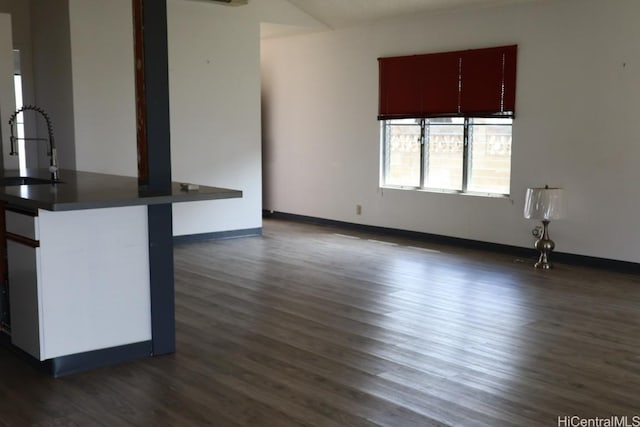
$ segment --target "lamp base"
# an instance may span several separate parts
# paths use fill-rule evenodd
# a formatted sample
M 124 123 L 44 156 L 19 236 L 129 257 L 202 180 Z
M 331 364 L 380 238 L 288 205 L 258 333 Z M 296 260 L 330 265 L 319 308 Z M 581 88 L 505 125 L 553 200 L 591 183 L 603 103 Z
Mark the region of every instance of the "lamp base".
M 548 230 L 549 220 L 542 220 L 543 228 L 543 234 L 541 238 L 535 242 L 535 247 L 540 253 L 539 261 L 534 264 L 535 269 L 541 269 L 548 270 L 552 268 L 552 264 L 548 260 L 550 254 L 555 247 L 555 243 L 549 237 Z
M 540 260 L 534 264 L 534 268 L 539 269 L 549 270 L 549 269 L 553 268 L 553 265 L 547 261 L 545 259 L 544 261 Z

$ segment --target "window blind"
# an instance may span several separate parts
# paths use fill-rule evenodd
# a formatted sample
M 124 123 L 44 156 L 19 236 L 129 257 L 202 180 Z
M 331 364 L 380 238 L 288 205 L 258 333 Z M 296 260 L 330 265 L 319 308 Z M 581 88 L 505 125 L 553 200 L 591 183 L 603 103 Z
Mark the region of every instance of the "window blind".
M 379 58 L 379 119 L 445 116 L 475 116 L 498 115 L 507 117 L 515 115 L 515 100 L 517 45 L 420 55 Z

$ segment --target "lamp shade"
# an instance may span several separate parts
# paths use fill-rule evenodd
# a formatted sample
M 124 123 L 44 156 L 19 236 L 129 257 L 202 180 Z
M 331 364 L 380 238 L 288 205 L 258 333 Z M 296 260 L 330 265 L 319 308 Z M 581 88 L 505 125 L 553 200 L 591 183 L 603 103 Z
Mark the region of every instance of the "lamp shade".
M 565 213 L 563 197 L 563 190 L 560 188 L 528 188 L 526 192 L 524 212 L 524 217 L 528 219 L 551 220 L 559 219 L 563 217 Z

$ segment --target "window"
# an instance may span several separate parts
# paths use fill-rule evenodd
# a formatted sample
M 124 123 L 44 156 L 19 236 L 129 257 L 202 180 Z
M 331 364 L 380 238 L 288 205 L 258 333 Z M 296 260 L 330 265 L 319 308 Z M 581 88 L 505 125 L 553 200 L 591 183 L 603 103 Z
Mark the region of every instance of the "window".
M 382 185 L 396 187 L 497 195 L 509 195 L 510 188 L 512 125 L 515 112 L 516 64 L 517 45 L 491 48 L 386 58 L 379 58 L 380 83 L 378 118 L 381 122 L 382 158 Z
M 16 126 L 18 142 L 18 149 L 19 169 L 22 174 L 26 173 L 26 166 L 25 145 L 24 141 L 25 135 L 24 113 L 19 113 L 16 119 Z M 14 66 L 14 78 L 15 100 L 16 109 L 23 107 L 23 91 L 21 70 L 20 51 L 18 50 L 13 50 Z
M 382 121 L 383 149 L 383 165 L 382 182 L 384 186 L 461 192 L 481 194 L 509 194 L 510 182 L 511 139 L 512 118 L 441 117 L 437 118 L 393 119 Z

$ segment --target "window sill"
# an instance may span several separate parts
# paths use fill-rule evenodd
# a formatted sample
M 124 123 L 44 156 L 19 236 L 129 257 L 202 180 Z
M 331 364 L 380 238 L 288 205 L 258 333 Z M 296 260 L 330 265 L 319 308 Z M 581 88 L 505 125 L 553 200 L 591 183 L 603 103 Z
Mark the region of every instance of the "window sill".
M 433 193 L 440 194 L 455 195 L 477 197 L 489 198 L 494 199 L 510 199 L 510 194 L 499 194 L 476 192 L 464 192 L 455 190 L 435 189 L 415 187 L 392 186 L 384 185 L 379 188 L 384 190 L 386 189 L 408 191 L 414 191 L 420 193 Z

